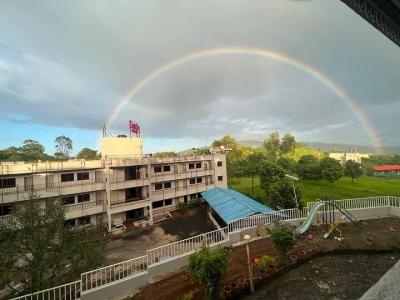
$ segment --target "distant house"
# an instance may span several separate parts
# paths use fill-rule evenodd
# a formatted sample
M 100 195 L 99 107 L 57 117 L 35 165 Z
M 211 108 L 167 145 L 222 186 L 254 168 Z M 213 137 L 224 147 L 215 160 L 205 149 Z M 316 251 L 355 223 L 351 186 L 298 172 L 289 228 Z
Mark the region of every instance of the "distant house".
M 375 175 L 378 176 L 392 176 L 396 177 L 400 176 L 400 165 L 379 165 L 381 166 L 376 166 L 374 167 Z
M 368 158 L 370 157 L 369 154 L 364 154 L 357 152 L 346 152 L 338 153 L 332 152 L 334 153 L 329 153 L 329 157 L 333 158 L 337 160 L 343 165 L 347 162 L 346 161 L 352 160 L 358 163 L 361 163 L 361 159 L 364 158 Z

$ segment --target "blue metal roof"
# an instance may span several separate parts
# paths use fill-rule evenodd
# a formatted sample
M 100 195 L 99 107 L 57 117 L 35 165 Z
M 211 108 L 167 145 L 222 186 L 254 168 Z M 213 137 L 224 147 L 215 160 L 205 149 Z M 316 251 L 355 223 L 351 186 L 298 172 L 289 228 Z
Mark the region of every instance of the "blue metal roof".
M 214 188 L 207 191 L 200 193 L 203 197 L 219 216 L 227 223 L 234 220 L 250 216 L 259 213 L 272 212 L 274 210 L 267 206 L 263 205 L 248 197 L 234 190 L 228 189 L 218 188 Z

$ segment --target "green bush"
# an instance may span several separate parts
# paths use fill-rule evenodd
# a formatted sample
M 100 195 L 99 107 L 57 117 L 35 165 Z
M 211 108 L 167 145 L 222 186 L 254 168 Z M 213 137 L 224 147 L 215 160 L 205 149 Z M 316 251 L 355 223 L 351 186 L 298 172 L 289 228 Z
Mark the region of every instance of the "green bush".
M 194 281 L 200 283 L 204 286 L 206 297 L 211 300 L 219 299 L 220 290 L 219 289 L 219 284 L 227 269 L 228 261 L 230 255 L 229 251 L 221 247 L 216 248 L 215 250 L 211 250 L 205 245 L 203 245 L 200 250 L 194 253 L 189 257 L 189 261 L 188 272 Z
M 190 200 L 187 203 L 183 202 L 179 202 L 177 205 L 177 210 L 181 212 L 186 212 L 190 209 L 197 208 L 195 207 L 200 207 L 204 202 L 202 199 L 198 198 Z
M 271 230 L 271 237 L 277 249 L 282 252 L 286 252 L 291 246 L 295 244 L 295 240 L 293 236 L 292 231 L 286 228 L 282 227 L 278 228 L 276 228 Z

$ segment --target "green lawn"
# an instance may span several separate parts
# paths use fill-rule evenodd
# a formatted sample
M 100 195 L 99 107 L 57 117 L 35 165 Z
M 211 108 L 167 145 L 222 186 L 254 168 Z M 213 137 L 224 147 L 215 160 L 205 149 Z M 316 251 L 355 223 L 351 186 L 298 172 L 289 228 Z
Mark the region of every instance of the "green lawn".
M 372 177 L 363 177 L 356 179 L 352 184 L 351 178 L 343 177 L 332 185 L 324 180 L 301 180 L 296 183 L 299 187 L 302 193 L 302 202 L 315 201 L 316 198 L 324 198 L 328 197 L 334 199 L 353 198 L 375 196 L 400 196 L 400 179 L 395 179 Z M 251 178 L 243 177 L 238 180 L 236 178 L 229 180 L 229 187 L 243 193 L 248 195 L 257 200 L 261 200 L 268 204 L 269 201 L 264 190 L 259 185 L 259 178 L 255 178 L 254 195 L 251 192 Z

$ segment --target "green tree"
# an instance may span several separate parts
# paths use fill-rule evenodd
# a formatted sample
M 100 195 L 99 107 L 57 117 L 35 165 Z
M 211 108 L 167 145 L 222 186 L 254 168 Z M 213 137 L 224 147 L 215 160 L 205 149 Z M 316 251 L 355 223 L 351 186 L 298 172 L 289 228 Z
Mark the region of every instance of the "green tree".
M 332 184 L 343 176 L 343 169 L 339 161 L 333 158 L 327 157 L 323 159 L 322 159 L 320 163 L 321 169 L 321 173 L 323 178 Z
M 23 145 L 21 148 L 21 152 L 27 159 L 32 160 L 37 160 L 41 159 L 44 154 L 45 149 L 43 145 L 36 141 L 31 139 L 30 139 L 23 141 Z
M 262 167 L 262 161 L 263 161 L 265 157 L 263 152 L 259 150 L 254 150 L 247 158 L 244 162 L 244 175 L 247 176 L 251 177 L 252 190 L 251 190 L 252 197 L 254 194 L 254 178 L 258 175 L 260 175 Z
M 287 157 L 282 157 L 277 160 L 277 164 L 283 168 L 286 172 L 286 173 L 290 173 L 292 174 L 297 173 L 297 165 L 298 165 L 297 161 L 291 158 Z
M 175 152 L 173 151 L 163 151 L 155 153 L 155 156 L 160 157 L 173 157 L 179 155 Z
M 352 183 L 354 182 L 354 178 L 356 178 L 360 177 L 363 173 L 363 172 L 361 164 L 356 162 L 352 160 L 347 160 L 345 166 L 345 173 L 352 178 Z
M 272 161 L 276 161 L 280 154 L 280 146 L 281 148 L 279 134 L 278 132 L 273 132 L 265 140 L 264 139 L 263 146 L 266 152 L 268 158 Z
M 238 146 L 238 143 L 236 139 L 228 135 L 225 136 L 218 140 L 216 140 L 212 143 L 212 147 L 223 147 L 230 150 L 236 148 L 234 147 Z
M 10 222 L 0 224 L 0 281 L 0 287 L 8 286 L 12 289 L 11 283 L 15 273 L 27 280 L 22 289 L 13 293 L 30 293 L 79 278 L 80 273 L 99 266 L 103 256 L 96 239 L 99 235 L 100 228 L 88 227 L 77 227 L 65 226 L 64 208 L 58 203 L 48 201 L 43 209 L 40 204 L 39 198 L 36 194 L 30 193 L 27 201 L 17 205 L 12 213 L 12 217 Z
M 303 179 L 314 179 L 314 180 L 322 178 L 321 167 L 319 162 L 317 158 L 313 155 L 304 155 L 299 159 L 297 169 L 297 174 Z
M 286 209 L 293 208 L 297 208 L 296 199 L 297 196 L 297 203 L 299 203 L 299 208 L 301 203 L 301 197 L 302 195 L 300 189 L 295 185 L 295 190 L 296 196 L 295 196 L 292 183 L 289 179 L 283 179 L 272 184 L 269 188 L 268 193 L 271 199 L 273 207 L 280 207 Z
M 285 156 L 289 156 L 293 154 L 295 150 L 296 144 L 296 142 L 294 136 L 289 133 L 286 133 L 282 139 L 282 141 L 280 147 L 280 151 L 281 155 Z
M 70 138 L 63 135 L 62 136 L 58 136 L 55 140 L 56 145 L 55 147 L 57 151 L 56 153 L 62 154 L 63 156 L 63 158 L 68 158 L 73 148 L 73 143 L 71 139 Z
M 275 163 L 267 160 L 263 160 L 260 170 L 260 179 L 261 187 L 262 187 L 266 190 L 267 194 L 270 186 L 274 183 L 283 179 L 285 175 L 285 171 L 282 167 Z
M 77 158 L 80 159 L 84 159 L 91 160 L 96 159 L 97 153 L 97 151 L 89 148 L 82 148 L 77 155 Z
M 200 250 L 194 253 L 189 257 L 189 261 L 188 272 L 194 281 L 201 283 L 204 287 L 207 298 L 211 300 L 219 299 L 220 290 L 219 289 L 219 284 L 227 269 L 228 261 L 230 253 L 226 250 L 221 247 L 216 248 L 215 250 L 211 250 L 204 244 L 200 249 Z

